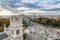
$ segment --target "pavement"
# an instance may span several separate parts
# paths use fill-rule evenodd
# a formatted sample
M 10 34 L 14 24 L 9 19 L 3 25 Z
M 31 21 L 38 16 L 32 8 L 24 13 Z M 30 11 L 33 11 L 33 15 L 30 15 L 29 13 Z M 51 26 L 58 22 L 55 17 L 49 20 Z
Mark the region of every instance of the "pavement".
M 56 34 L 57 36 L 56 32 L 58 31 L 55 31 L 59 29 L 48 27 L 46 27 L 40 24 L 30 21 L 30 25 L 26 28 L 30 30 L 30 34 L 27 34 L 26 40 L 47 40 L 49 38 L 47 37 L 52 37 L 53 35 L 53 39 L 57 37 Z M 45 31 L 49 32 L 47 33 L 46 34 L 50 33 L 50 35 L 49 36 L 45 35 L 45 33 L 43 35 L 44 30 Z

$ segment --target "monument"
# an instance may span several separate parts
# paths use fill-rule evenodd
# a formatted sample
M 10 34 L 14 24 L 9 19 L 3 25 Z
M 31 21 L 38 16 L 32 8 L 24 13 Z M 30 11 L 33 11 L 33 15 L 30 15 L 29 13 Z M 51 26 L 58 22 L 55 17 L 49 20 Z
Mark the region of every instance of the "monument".
M 10 24 L 8 28 L 7 29 L 5 24 L 4 27 L 4 34 L 5 32 L 8 37 L 3 40 L 23 40 L 23 30 L 22 19 L 22 15 L 13 15 L 9 17 L 10 20 Z

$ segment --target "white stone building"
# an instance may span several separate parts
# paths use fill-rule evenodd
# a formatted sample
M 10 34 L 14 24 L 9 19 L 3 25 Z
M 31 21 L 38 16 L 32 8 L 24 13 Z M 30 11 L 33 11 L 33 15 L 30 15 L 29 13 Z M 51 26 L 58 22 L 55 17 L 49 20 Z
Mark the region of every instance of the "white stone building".
M 5 24 L 4 27 L 4 34 L 5 32 L 8 37 L 2 40 L 23 40 L 23 30 L 22 19 L 22 15 L 13 15 L 9 17 L 10 21 L 10 24 L 8 28 L 7 29 Z

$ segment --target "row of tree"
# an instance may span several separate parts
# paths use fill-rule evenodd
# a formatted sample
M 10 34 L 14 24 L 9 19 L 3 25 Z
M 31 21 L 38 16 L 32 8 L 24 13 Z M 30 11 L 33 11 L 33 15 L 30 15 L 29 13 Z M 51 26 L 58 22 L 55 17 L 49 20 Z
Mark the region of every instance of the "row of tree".
M 9 24 L 9 19 L 5 18 L 0 18 L 0 32 L 4 31 L 4 25 L 5 23 L 7 28 L 8 27 L 10 23 Z
M 39 17 L 37 20 L 38 23 L 49 26 L 57 28 L 60 28 L 60 20 L 57 21 L 56 19 L 52 18 L 43 17 Z

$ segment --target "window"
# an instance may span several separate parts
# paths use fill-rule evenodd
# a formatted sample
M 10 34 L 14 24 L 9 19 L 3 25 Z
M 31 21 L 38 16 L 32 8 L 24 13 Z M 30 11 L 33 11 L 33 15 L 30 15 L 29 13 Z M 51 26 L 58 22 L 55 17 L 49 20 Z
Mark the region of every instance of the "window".
M 19 34 L 20 33 L 19 30 L 16 30 L 16 34 Z
M 16 17 L 15 18 L 18 22 L 18 18 Z
M 11 17 L 11 18 L 13 22 L 13 17 Z
M 12 29 L 12 34 L 14 34 L 13 31 Z

